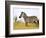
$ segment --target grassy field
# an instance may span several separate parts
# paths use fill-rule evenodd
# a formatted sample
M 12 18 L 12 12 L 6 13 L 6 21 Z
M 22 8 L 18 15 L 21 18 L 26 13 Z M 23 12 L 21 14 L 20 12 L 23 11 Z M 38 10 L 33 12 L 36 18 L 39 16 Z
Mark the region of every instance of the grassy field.
M 14 23 L 14 27 L 13 25 L 14 29 L 13 27 L 14 30 L 19 29 L 38 29 L 39 28 L 39 24 L 32 23 L 28 23 L 28 26 L 25 26 L 25 23 L 15 22 Z

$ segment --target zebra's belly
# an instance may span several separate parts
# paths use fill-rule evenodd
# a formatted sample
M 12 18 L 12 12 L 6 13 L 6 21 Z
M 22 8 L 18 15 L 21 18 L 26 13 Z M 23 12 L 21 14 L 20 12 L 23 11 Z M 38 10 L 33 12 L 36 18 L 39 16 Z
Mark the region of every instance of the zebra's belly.
M 28 18 L 27 17 L 26 22 L 30 23 L 33 22 L 33 19 Z

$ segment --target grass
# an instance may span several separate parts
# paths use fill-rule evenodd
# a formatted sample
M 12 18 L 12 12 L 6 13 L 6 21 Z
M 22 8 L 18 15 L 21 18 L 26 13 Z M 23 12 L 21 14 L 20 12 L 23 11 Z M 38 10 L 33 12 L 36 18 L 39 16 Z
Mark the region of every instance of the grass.
M 14 30 L 19 29 L 38 29 L 39 28 L 39 24 L 33 23 L 28 23 L 28 26 L 25 25 L 25 23 L 15 22 L 14 23 L 14 27 L 13 25 L 14 29 L 13 27 Z

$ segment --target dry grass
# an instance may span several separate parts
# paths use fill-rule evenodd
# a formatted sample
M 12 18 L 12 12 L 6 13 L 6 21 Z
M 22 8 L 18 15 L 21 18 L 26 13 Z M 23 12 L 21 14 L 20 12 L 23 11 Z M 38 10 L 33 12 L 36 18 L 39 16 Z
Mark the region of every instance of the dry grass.
M 19 29 L 38 29 L 39 25 L 39 24 L 32 23 L 28 23 L 28 26 L 25 25 L 25 23 L 15 22 L 14 23 L 14 27 L 13 25 L 14 29 L 13 27 L 14 30 Z

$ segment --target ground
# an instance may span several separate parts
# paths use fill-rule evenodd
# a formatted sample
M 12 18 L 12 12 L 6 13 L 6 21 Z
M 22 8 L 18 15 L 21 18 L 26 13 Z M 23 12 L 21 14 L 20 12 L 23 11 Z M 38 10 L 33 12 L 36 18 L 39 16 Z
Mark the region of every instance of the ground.
M 39 24 L 33 23 L 28 23 L 28 26 L 25 25 L 25 23 L 19 22 L 15 22 L 13 23 L 14 27 L 13 25 L 14 29 L 13 27 L 14 30 L 19 29 L 38 29 L 39 28 Z

